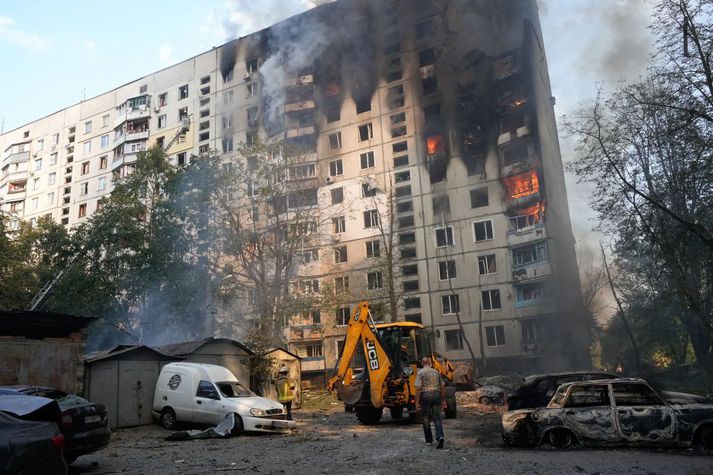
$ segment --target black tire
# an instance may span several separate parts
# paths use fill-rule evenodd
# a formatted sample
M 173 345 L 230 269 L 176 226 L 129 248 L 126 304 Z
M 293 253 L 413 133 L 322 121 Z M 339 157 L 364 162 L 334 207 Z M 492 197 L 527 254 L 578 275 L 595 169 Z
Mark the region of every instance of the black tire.
M 699 429 L 696 434 L 695 441 L 696 447 L 700 450 L 705 453 L 713 453 L 713 426 L 708 425 Z
M 566 449 L 572 447 L 576 441 L 575 437 L 571 431 L 566 429 L 553 429 L 547 433 L 546 438 L 547 442 L 554 447 L 558 449 Z
M 401 406 L 397 406 L 399 407 L 394 407 L 390 408 L 390 414 L 392 419 L 398 420 L 402 419 L 403 415 L 403 409 L 405 409 Z
M 345 412 L 354 412 L 354 406 L 350 404 L 345 404 L 344 409 Z
M 456 419 L 457 417 L 456 389 L 455 386 L 446 386 L 445 393 L 446 407 L 444 411 L 446 419 Z
M 244 430 L 244 425 L 241 416 L 240 416 L 236 413 L 234 413 L 234 426 L 232 432 L 231 430 L 231 435 L 234 436 L 239 436 Z
M 167 407 L 162 410 L 160 418 L 161 425 L 166 429 L 173 430 L 177 428 L 178 421 L 177 421 L 175 412 L 171 407 Z
M 373 425 L 378 424 L 381 418 L 383 412 L 383 408 L 376 408 L 372 406 L 360 406 L 355 408 L 357 417 L 360 422 L 365 425 Z

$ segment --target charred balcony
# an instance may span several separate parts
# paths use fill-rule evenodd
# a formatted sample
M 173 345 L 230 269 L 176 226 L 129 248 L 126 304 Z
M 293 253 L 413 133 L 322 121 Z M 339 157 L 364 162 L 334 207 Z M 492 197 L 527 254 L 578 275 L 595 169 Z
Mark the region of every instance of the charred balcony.
M 508 177 L 524 173 L 539 166 L 539 161 L 536 156 L 532 146 L 532 142 L 530 138 L 517 139 L 500 147 L 499 151 L 501 176 Z
M 496 97 L 497 111 L 498 115 L 504 115 L 511 114 L 518 109 L 523 108 L 527 103 L 525 87 L 520 76 L 515 76 L 496 82 Z
M 498 119 L 498 146 L 502 146 L 520 138 L 529 137 L 531 133 L 529 116 L 521 111 Z
M 505 205 L 508 210 L 512 210 L 531 206 L 542 201 L 540 178 L 537 169 L 532 169 L 521 173 L 501 178 L 505 194 Z

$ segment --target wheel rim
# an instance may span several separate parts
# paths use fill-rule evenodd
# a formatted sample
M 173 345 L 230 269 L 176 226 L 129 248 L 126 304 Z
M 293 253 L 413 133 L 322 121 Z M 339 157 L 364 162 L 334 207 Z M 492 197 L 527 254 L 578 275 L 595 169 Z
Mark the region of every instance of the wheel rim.
M 174 415 L 173 415 L 172 411 L 168 410 L 163 412 L 163 422 L 164 426 L 170 427 L 174 425 L 175 421 Z
M 554 430 L 549 433 L 549 438 L 550 444 L 557 448 L 567 448 L 572 445 L 572 437 L 571 433 L 565 430 Z

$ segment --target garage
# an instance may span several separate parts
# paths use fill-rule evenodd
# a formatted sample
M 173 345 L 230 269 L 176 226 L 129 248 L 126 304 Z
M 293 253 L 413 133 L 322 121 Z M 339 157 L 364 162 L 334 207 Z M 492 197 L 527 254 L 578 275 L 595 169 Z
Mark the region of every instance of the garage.
M 85 395 L 91 402 L 104 404 L 107 408 L 110 428 L 129 427 L 152 423 L 152 410 L 154 389 L 161 369 L 167 363 L 182 359 L 166 355 L 146 346 L 129 346 L 121 345 L 107 352 L 90 356 L 85 362 Z

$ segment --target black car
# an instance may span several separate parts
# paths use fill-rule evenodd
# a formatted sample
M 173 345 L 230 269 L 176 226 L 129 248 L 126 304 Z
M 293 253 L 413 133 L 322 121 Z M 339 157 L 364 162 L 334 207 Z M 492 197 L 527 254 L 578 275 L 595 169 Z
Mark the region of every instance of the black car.
M 64 435 L 66 443 L 64 453 L 65 458 L 69 464 L 73 463 L 77 457 L 101 450 L 109 444 L 110 438 L 110 432 L 108 425 L 107 411 L 104 405 L 92 403 L 79 396 L 51 388 L 35 386 L 12 386 L 4 389 L 16 391 L 23 395 L 45 397 L 56 401 L 61 411 L 61 417 L 59 425 L 60 429 Z
M 36 474 L 63 474 L 67 472 L 67 466 L 62 456 L 62 450 L 64 446 L 64 437 L 54 423 L 45 421 L 24 421 L 4 413 L 0 411 L 0 473 L 19 474 L 25 475 Z
M 506 445 L 533 446 L 546 442 L 558 448 L 567 448 L 573 445 L 594 446 L 665 446 L 688 447 L 697 445 L 708 452 L 713 451 L 713 405 L 697 403 L 670 405 L 644 380 L 635 377 L 565 383 L 557 390 L 546 407 L 508 411 L 502 416 L 503 438 Z
M 525 409 L 546 406 L 556 391 L 562 384 L 571 382 L 592 380 L 617 378 L 617 375 L 599 371 L 583 371 L 579 372 L 573 372 L 533 375 L 529 376 L 524 379 L 524 384 L 512 393 L 508 394 L 507 398 L 508 404 L 508 410 Z

